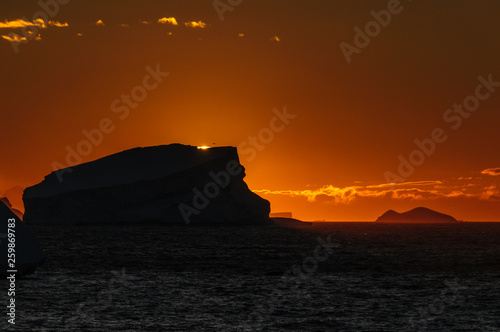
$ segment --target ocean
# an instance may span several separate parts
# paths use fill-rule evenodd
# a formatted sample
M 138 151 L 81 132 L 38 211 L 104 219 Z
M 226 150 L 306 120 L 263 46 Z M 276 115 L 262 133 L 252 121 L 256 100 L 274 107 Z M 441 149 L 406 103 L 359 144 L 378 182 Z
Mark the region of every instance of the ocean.
M 45 250 L 47 261 L 36 273 L 16 281 L 16 326 L 7 323 L 7 315 L 3 313 L 2 331 L 313 331 L 500 331 L 500 223 L 420 224 L 411 225 L 360 223 L 326 223 L 289 227 L 165 227 L 156 225 L 132 226 L 31 226 Z M 2 302 L 7 303 L 7 281 L 3 281 Z

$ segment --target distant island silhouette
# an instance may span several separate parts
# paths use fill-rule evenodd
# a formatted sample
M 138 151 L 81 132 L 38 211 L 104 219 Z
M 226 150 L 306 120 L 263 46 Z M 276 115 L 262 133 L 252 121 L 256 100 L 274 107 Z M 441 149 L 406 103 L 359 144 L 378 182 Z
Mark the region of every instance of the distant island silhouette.
M 411 210 L 401 213 L 399 213 L 393 210 L 389 210 L 379 217 L 375 222 L 382 223 L 456 223 L 459 221 L 453 217 L 449 215 L 445 214 L 423 207 L 418 207 Z

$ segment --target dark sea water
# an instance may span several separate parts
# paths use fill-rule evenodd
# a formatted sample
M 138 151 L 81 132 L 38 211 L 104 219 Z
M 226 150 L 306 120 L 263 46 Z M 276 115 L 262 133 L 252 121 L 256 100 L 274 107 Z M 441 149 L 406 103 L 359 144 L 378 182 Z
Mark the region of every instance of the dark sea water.
M 47 262 L 33 275 L 16 281 L 17 314 L 15 328 L 9 326 L 5 312 L 0 325 L 0 330 L 39 331 L 405 331 L 500 331 L 500 223 L 482 223 L 399 225 L 364 223 L 320 223 L 299 228 L 267 227 L 200 227 L 170 228 L 158 226 L 60 227 L 32 226 L 48 257 Z M 7 304 L 7 282 L 3 281 L 2 303 Z

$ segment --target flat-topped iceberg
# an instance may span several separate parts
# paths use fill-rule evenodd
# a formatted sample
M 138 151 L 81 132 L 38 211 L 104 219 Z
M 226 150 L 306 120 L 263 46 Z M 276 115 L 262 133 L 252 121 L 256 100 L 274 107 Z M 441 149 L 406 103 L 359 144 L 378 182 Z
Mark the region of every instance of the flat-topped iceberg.
M 243 179 L 245 175 L 244 167 L 240 164 L 236 147 L 219 147 L 204 149 L 178 144 L 166 145 L 131 149 L 90 162 L 53 172 L 47 176 L 41 183 L 26 189 L 23 196 L 25 207 L 24 221 L 29 224 L 97 224 L 154 222 L 172 225 L 201 224 L 269 224 L 270 203 L 249 190 Z

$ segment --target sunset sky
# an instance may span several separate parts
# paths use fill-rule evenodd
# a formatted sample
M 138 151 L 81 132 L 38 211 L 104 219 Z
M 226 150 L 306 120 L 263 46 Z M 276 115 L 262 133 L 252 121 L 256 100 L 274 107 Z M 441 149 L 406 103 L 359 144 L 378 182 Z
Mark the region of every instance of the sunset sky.
M 249 188 L 270 201 L 273 212 L 291 211 L 294 217 L 305 220 L 374 220 L 389 208 L 401 212 L 421 205 L 465 220 L 500 221 L 500 48 L 499 1 L 442 1 L 282 0 L 250 1 L 140 0 L 49 0 L 43 1 L 5 0 L 0 3 L 1 105 L 0 140 L 0 197 L 5 192 L 19 209 L 19 186 L 23 188 L 38 183 L 56 167 L 94 160 L 129 148 L 174 143 L 215 146 L 238 146 Z M 98 129 L 101 133 L 90 146 L 82 142 Z M 85 152 L 68 158 L 68 150 Z

